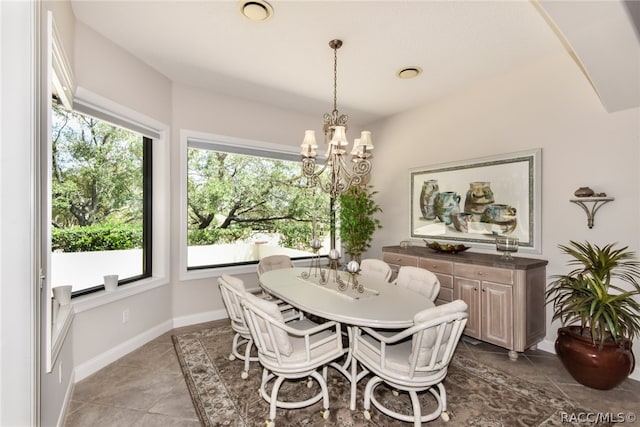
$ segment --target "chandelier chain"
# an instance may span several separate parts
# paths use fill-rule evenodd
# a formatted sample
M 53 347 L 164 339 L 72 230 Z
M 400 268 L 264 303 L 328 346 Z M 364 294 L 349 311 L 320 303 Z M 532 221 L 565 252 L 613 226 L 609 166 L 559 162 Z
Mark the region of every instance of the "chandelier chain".
M 334 47 L 334 93 L 333 106 L 334 106 L 333 110 L 337 112 L 337 47 Z

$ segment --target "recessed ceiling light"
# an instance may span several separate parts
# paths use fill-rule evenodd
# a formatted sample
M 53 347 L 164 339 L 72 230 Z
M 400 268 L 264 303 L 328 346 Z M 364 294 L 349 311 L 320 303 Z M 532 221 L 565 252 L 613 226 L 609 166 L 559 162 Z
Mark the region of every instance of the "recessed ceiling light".
M 399 78 L 404 79 L 409 79 L 414 78 L 421 74 L 423 70 L 419 67 L 413 66 L 411 67 L 406 67 L 401 69 L 396 73 Z
M 265 1 L 258 0 L 256 1 L 240 1 L 239 5 L 239 9 L 242 15 L 248 19 L 255 22 L 263 22 L 269 19 L 273 14 L 273 9 L 271 5 Z

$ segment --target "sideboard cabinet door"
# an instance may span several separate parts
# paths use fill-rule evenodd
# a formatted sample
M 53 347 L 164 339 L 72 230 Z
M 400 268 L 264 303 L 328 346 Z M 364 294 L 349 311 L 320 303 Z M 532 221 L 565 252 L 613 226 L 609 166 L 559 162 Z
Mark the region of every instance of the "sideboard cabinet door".
M 513 336 L 514 332 L 513 321 L 513 286 L 488 282 L 483 282 L 480 301 L 481 319 L 481 339 L 508 349 L 513 349 Z
M 481 284 L 479 280 L 476 280 L 456 277 L 454 280 L 454 299 L 461 299 L 468 305 L 468 320 L 464 330 L 464 334 L 471 337 L 479 339 L 481 338 L 481 317 L 479 292 Z

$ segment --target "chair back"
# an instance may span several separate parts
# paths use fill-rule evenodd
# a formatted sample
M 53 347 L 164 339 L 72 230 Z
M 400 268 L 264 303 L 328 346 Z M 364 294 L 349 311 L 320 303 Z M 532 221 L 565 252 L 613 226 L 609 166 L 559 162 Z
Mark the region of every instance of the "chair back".
M 244 284 L 242 280 L 227 274 L 224 274 L 218 278 L 218 282 L 224 304 L 230 319 L 232 328 L 234 331 L 248 338 L 250 332 L 246 324 L 242 308 L 241 303 L 247 293 Z
M 343 355 L 342 336 L 340 323 L 333 321 L 328 321 L 318 324 L 307 319 L 286 323 L 277 305 L 269 301 L 263 300 L 247 293 L 242 303 L 244 314 L 254 342 L 258 350 L 258 356 L 263 366 L 274 372 L 293 374 L 297 372 L 307 372 L 310 368 L 320 366 Z
M 467 304 L 461 300 L 422 310 L 414 316 L 414 325 L 393 335 L 382 334 L 370 328 L 360 328 L 356 336 L 354 348 L 354 357 L 368 369 L 396 386 L 424 383 L 429 383 L 436 378 L 442 379 L 442 374 L 446 371 L 467 321 Z M 441 375 L 434 375 L 439 371 Z
M 259 298 L 247 292 L 241 306 L 244 306 L 244 315 L 255 344 L 259 352 L 259 357 L 265 356 L 271 359 L 274 359 L 281 364 L 283 356 L 289 356 L 294 351 L 287 333 L 284 329 L 285 325 L 284 319 L 281 312 L 275 303 Z
M 360 265 L 360 275 L 365 276 L 375 277 L 385 281 L 385 282 L 389 282 L 392 274 L 392 270 L 390 266 L 385 261 L 377 259 L 363 259 Z
M 449 303 L 421 311 L 414 316 L 414 323 L 412 339 L 411 353 L 409 359 L 411 374 L 417 370 L 428 370 L 441 369 L 448 366 L 468 319 L 467 304 L 462 300 L 455 300 Z
M 262 275 L 265 272 L 278 269 L 289 268 L 293 268 L 294 266 L 292 262 L 290 257 L 286 255 L 271 255 L 260 259 L 260 260 L 257 266 L 257 272 L 258 276 Z
M 407 288 L 423 295 L 435 302 L 440 290 L 440 283 L 436 275 L 430 271 L 425 269 L 411 266 L 401 266 L 398 272 L 398 275 L 394 283 L 399 286 Z

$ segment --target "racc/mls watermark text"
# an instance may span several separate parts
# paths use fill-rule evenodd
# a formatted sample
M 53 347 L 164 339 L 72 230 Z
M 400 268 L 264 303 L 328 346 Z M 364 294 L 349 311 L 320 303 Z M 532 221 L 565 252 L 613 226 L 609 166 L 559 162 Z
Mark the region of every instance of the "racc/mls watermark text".
M 566 412 L 560 412 L 561 422 L 564 423 L 572 423 L 582 425 L 596 425 L 604 423 L 622 424 L 626 423 L 633 424 L 636 420 L 636 414 L 633 412 L 576 412 L 572 413 Z

